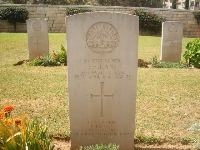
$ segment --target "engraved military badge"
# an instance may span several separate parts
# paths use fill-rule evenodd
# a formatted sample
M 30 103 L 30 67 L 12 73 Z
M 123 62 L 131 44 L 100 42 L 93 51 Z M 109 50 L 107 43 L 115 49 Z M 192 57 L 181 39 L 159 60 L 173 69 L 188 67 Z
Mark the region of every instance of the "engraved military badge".
M 107 53 L 111 52 L 118 46 L 119 40 L 119 35 L 115 27 L 109 23 L 105 22 L 98 22 L 91 26 L 88 30 L 86 37 L 87 46 L 89 47 L 91 51 L 98 53 Z

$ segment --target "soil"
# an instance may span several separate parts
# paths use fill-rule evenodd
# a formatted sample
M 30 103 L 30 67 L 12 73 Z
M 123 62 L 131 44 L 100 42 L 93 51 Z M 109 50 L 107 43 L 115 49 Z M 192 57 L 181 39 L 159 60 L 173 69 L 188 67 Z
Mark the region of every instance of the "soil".
M 135 146 L 135 150 L 193 150 L 192 146 L 188 145 L 164 145 L 166 144 L 161 145 L 157 146 L 159 145 L 142 145 L 136 144 Z M 70 141 L 64 141 L 54 140 L 53 142 L 55 147 L 54 150 L 70 150 L 71 145 Z

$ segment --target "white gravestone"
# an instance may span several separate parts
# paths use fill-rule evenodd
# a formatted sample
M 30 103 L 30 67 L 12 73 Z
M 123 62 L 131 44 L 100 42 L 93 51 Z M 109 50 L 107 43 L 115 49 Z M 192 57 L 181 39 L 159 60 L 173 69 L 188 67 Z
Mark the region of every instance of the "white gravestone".
M 167 21 L 162 24 L 162 32 L 161 49 L 161 55 L 160 59 L 161 61 L 174 62 L 179 62 L 181 60 L 182 44 L 183 30 L 183 26 L 181 22 L 169 21 Z
M 86 146 L 103 143 L 104 144 L 114 143 L 120 146 L 120 150 L 134 150 L 134 137 L 136 101 L 137 62 L 138 48 L 139 21 L 137 16 L 134 16 L 125 14 L 105 12 L 96 12 L 94 13 L 86 13 L 67 17 L 67 42 L 68 58 L 69 104 L 71 149 L 74 150 L 81 146 Z
M 28 39 L 29 57 L 29 61 L 31 61 L 41 56 L 48 55 L 49 53 L 49 44 L 48 31 L 48 27 L 47 20 L 45 19 L 40 18 L 36 19 L 31 19 L 27 20 L 27 27 Z

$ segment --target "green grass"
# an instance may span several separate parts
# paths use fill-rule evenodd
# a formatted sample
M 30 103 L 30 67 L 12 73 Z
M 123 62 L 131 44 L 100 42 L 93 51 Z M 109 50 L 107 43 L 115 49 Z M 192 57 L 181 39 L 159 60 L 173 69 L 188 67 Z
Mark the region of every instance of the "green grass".
M 200 96 L 199 92 L 200 86 L 200 69 L 176 69 L 171 68 L 167 69 L 155 68 L 139 68 L 138 72 L 136 122 L 136 135 L 142 139 L 145 143 L 157 141 L 166 141 L 169 143 L 180 143 L 185 139 L 196 137 L 193 133 L 187 130 L 191 125 L 200 121 Z M 53 134 L 65 135 L 69 136 L 68 96 L 67 77 L 67 67 L 63 66 L 55 67 L 36 67 L 24 65 L 18 66 L 12 66 L 19 61 L 28 59 L 27 34 L 23 33 L 19 34 L 11 33 L 0 33 L 0 108 L 6 105 L 13 104 L 16 108 L 14 112 L 18 114 L 25 111 L 31 116 L 39 116 L 39 118 L 46 121 L 50 131 Z M 147 36 L 140 36 L 139 41 L 139 58 L 149 61 L 156 55 L 159 59 L 161 37 Z M 59 51 L 62 43 L 66 48 L 66 39 L 65 34 L 49 34 L 50 38 L 50 51 Z M 183 51 L 185 51 L 185 46 L 188 42 L 194 40 L 191 38 L 183 38 Z

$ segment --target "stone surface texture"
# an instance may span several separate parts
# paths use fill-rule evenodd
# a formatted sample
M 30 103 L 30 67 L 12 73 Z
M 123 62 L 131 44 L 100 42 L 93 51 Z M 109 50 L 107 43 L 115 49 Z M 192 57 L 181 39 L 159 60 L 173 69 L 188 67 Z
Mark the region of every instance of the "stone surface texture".
M 167 22 L 163 22 L 162 27 L 162 31 L 161 48 L 161 52 L 160 59 L 161 61 L 172 62 L 179 62 L 181 60 L 182 44 L 183 30 L 183 26 L 181 22 L 171 21 L 165 21 Z
M 139 18 L 136 16 L 118 13 L 102 12 L 96 12 L 94 13 L 86 13 L 67 17 L 67 44 L 68 56 L 69 104 L 70 126 L 71 134 L 70 134 L 72 150 L 76 149 L 80 146 L 86 146 L 103 143 L 104 144 L 114 143 L 120 146 L 120 150 L 134 150 L 134 134 L 136 102 L 137 61 L 138 49 Z
M 41 56 L 49 54 L 49 46 L 48 29 L 47 21 L 46 19 L 38 18 L 36 19 L 31 19 L 27 20 L 27 27 L 28 39 L 29 57 L 29 61 L 31 61 Z

